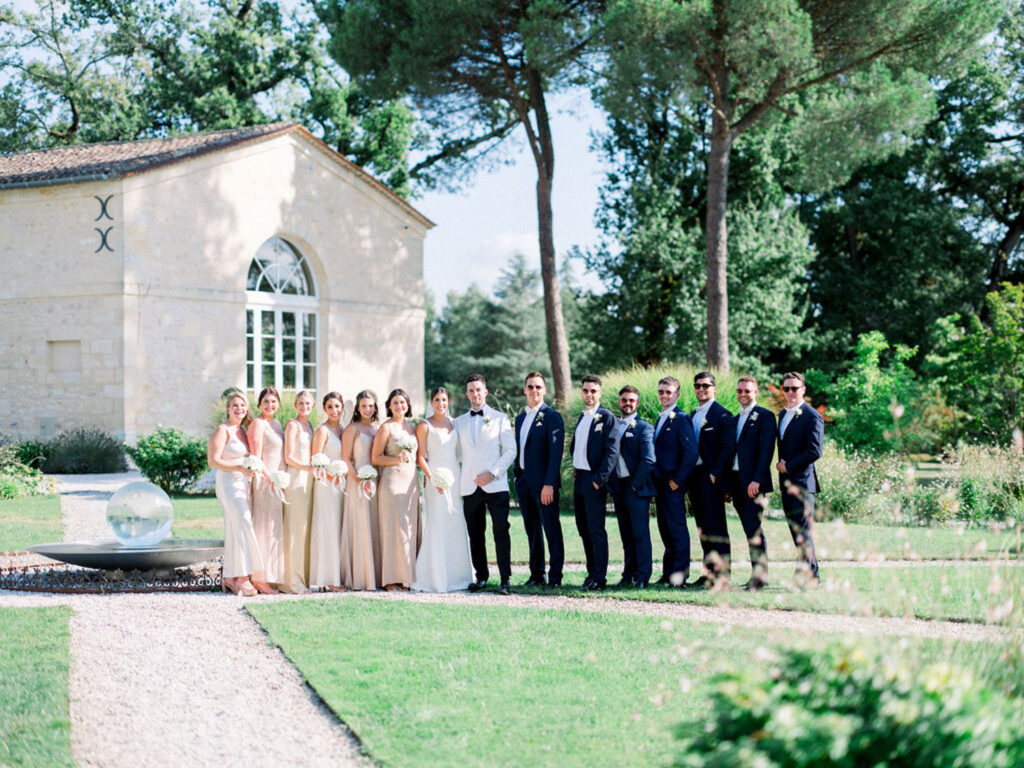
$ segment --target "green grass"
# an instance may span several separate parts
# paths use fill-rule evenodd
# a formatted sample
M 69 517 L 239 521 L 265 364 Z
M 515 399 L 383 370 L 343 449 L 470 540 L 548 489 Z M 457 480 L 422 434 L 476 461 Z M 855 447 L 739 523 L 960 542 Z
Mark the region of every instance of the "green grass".
M 820 560 L 854 560 L 881 556 L 887 559 L 958 559 L 977 560 L 998 557 L 1019 557 L 1021 550 L 1020 532 L 1003 530 L 952 528 L 911 528 L 848 524 L 834 521 L 815 525 L 815 534 Z M 175 519 L 174 536 L 222 538 L 223 534 L 222 511 L 215 497 L 174 496 Z M 767 519 L 765 526 L 770 561 L 795 561 L 797 556 L 786 521 Z M 510 514 L 513 563 L 524 564 L 528 561 L 528 547 L 521 516 L 515 510 Z M 573 517 L 563 515 L 561 519 L 568 562 L 584 562 L 583 548 Z M 748 556 L 746 541 L 738 518 L 730 511 L 728 521 L 734 557 L 745 560 Z M 622 563 L 622 548 L 615 517 L 608 517 L 606 523 L 608 533 L 610 562 Z M 650 523 L 655 556 L 655 576 L 659 575 L 658 559 L 663 552 L 656 522 L 652 516 Z M 699 562 L 701 551 L 691 519 L 692 557 Z M 493 559 L 494 551 L 488 522 L 488 552 Z
M 583 767 L 667 766 L 678 751 L 675 728 L 691 733 L 705 724 L 711 675 L 725 664 L 756 664 L 759 651 L 766 646 L 821 645 L 839 637 L 818 632 L 812 639 L 792 630 L 766 631 L 620 614 L 496 606 L 428 604 L 347 596 L 330 600 L 251 604 L 246 607 L 340 719 L 352 729 L 375 764 L 388 767 L 483 766 Z M 884 647 L 904 653 L 910 666 L 941 659 L 983 664 L 997 659 L 999 647 L 928 640 L 880 638 Z
M 172 499 L 174 511 L 174 522 L 172 528 L 172 535 L 181 538 L 223 538 L 224 533 L 222 508 L 215 497 L 189 494 L 173 494 Z
M 32 496 L 0 501 L 0 552 L 8 552 L 21 551 L 30 545 L 62 541 L 63 537 L 63 527 L 59 495 Z
M 725 605 L 733 607 L 866 616 L 898 617 L 975 622 L 986 622 L 992 610 L 1019 594 L 1024 581 L 1024 568 L 1017 565 L 938 567 L 829 567 L 825 564 L 822 571 L 823 587 L 817 590 L 797 591 L 787 584 L 793 569 L 783 566 L 771 573 L 773 583 L 770 588 L 754 594 L 738 589 L 722 592 L 672 589 L 654 585 L 644 591 L 612 588 L 597 594 L 570 589 L 566 593 L 578 597 L 610 597 L 615 599 L 706 605 Z M 517 586 L 518 579 L 513 579 L 513 590 L 526 594 L 548 594 L 545 590 Z M 574 587 L 581 583 L 583 574 L 570 574 L 565 583 Z M 742 585 L 749 573 L 734 572 L 735 583 Z
M 0 742 L 0 765 L 40 768 L 51 766 L 72 766 L 68 703 L 69 635 L 68 623 L 72 609 L 65 607 L 46 608 L 0 608 Z

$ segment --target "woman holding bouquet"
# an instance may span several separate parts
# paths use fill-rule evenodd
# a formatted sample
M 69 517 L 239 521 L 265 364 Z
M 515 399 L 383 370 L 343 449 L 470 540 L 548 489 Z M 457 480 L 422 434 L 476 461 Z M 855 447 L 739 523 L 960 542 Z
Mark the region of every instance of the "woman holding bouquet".
M 457 439 L 452 421 L 448 415 L 449 395 L 443 387 L 438 387 L 431 394 L 432 415 L 419 423 L 416 430 L 418 441 L 417 461 L 425 477 L 422 543 L 415 564 L 416 579 L 412 586 L 412 590 L 430 592 L 447 592 L 466 589 L 473 578 L 467 530 L 459 487 L 459 465 L 456 454 Z
M 339 393 L 332 391 L 324 396 L 322 403 L 326 421 L 317 428 L 312 440 L 312 462 L 325 455 L 329 465 L 315 469 L 317 476 L 313 491 L 313 508 L 310 541 L 309 583 L 332 590 L 341 590 L 341 535 L 342 493 L 345 476 L 330 473 L 330 463 L 342 461 L 342 433 L 341 420 L 344 410 L 343 399 Z
M 379 499 L 378 503 L 380 526 L 382 569 L 382 581 L 386 590 L 408 589 L 415 579 L 415 565 L 419 536 L 419 497 L 415 459 L 418 445 L 413 428 L 406 419 L 410 412 L 410 399 L 403 389 L 394 389 L 386 399 L 387 420 L 377 432 L 372 445 L 372 464 L 380 468 Z
M 247 430 L 250 453 L 263 461 L 263 471 L 254 478 L 252 494 L 253 499 L 252 510 L 253 523 L 264 566 L 265 580 L 254 580 L 254 587 L 263 594 L 276 594 L 285 580 L 283 494 L 271 481 L 273 474 L 284 470 L 283 452 L 284 436 L 283 429 L 274 416 L 280 405 L 280 394 L 276 388 L 268 387 L 261 390 L 257 403 L 261 415 L 254 420 Z
M 208 443 L 208 464 L 216 473 L 216 496 L 223 509 L 225 533 L 222 578 L 222 589 L 244 596 L 254 596 L 258 593 L 250 579 L 263 580 L 263 565 L 254 530 L 250 500 L 250 481 L 255 473 L 243 468 L 243 459 L 248 453 L 247 435 L 242 423 L 248 413 L 248 401 L 244 394 L 237 392 L 227 397 L 225 422 L 217 426 Z
M 360 471 L 364 476 L 374 471 L 371 462 L 372 443 L 377 431 L 379 417 L 376 399 L 372 392 L 364 390 L 357 395 L 353 418 L 342 434 L 342 456 L 348 467 L 348 476 L 343 504 L 344 512 L 341 534 L 341 583 L 354 590 L 374 590 L 379 584 L 379 562 L 375 567 L 373 524 L 377 516 L 376 480 L 359 478 Z
M 284 430 L 284 459 L 291 479 L 285 493 L 284 523 L 286 576 L 284 587 L 286 592 L 299 593 L 307 591 L 310 524 L 312 509 L 312 468 L 310 464 L 313 428 L 308 418 L 316 403 L 310 391 L 302 390 L 295 396 L 296 417 L 288 422 Z

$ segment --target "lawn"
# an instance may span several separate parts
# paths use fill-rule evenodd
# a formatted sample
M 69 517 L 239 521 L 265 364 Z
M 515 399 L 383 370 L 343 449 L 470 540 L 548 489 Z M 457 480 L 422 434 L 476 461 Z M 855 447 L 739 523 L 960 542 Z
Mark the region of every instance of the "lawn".
M 0 747 L 0 766 L 27 766 L 42 768 L 53 766 L 72 766 L 68 693 L 70 607 L 46 608 L 0 608 Z
M 30 545 L 61 541 L 63 537 L 63 525 L 60 506 L 60 497 L 56 494 L 0 500 L 0 552 L 8 552 L 21 551 Z
M 352 729 L 375 764 L 383 766 L 460 766 L 582 766 L 665 766 L 679 749 L 672 733 L 679 725 L 688 730 L 703 727 L 711 673 L 725 663 L 753 662 L 762 646 L 807 642 L 790 630 L 770 632 L 629 615 L 490 606 L 427 604 L 346 596 L 328 600 L 250 604 L 246 607 L 334 712 Z M 931 641 L 903 640 L 901 646 L 915 665 L 931 658 L 951 658 L 965 652 L 978 661 L 978 649 Z M 828 639 L 817 634 L 815 645 Z
M 1021 551 L 1020 532 L 956 527 L 912 528 L 876 526 L 833 521 L 819 524 L 815 527 L 819 558 L 823 560 L 856 560 L 868 558 L 931 560 L 940 559 L 990 559 L 994 557 L 1017 557 Z M 215 497 L 185 495 L 174 497 L 175 521 L 174 536 L 223 538 L 222 511 Z M 786 521 L 766 520 L 765 529 L 771 561 L 795 561 L 797 556 Z M 514 563 L 525 564 L 528 559 L 528 547 L 522 520 L 517 511 L 511 513 L 512 557 Z M 561 517 L 568 562 L 581 563 L 584 559 L 583 547 L 572 517 Z M 735 559 L 741 560 L 749 557 L 746 541 L 738 518 L 730 512 L 729 529 Z M 605 523 L 609 534 L 610 561 L 622 563 L 622 549 L 615 517 L 609 517 Z M 651 528 L 656 560 L 663 551 L 655 520 L 651 518 Z M 698 561 L 702 553 L 691 521 L 692 557 Z M 488 526 L 488 549 L 493 558 L 493 545 Z M 661 573 L 656 563 L 655 576 Z

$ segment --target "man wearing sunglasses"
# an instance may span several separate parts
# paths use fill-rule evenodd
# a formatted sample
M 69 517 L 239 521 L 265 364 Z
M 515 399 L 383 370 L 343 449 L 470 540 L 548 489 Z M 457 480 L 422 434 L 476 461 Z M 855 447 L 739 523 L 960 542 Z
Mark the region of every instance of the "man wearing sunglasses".
M 768 586 L 766 541 L 762 527 L 763 505 L 773 489 L 771 471 L 777 433 L 777 424 L 774 412 L 757 404 L 758 384 L 754 377 L 744 376 L 737 381 L 737 393 L 740 409 L 736 419 L 736 456 L 730 475 L 729 487 L 733 505 L 741 521 L 747 538 L 753 574 L 744 589 L 756 591 Z
M 687 486 L 697 460 L 697 445 L 690 416 L 677 405 L 680 392 L 680 383 L 675 377 L 665 377 L 658 381 L 658 398 L 663 409 L 655 425 L 654 447 L 655 451 L 655 466 L 652 474 L 656 491 L 655 506 L 659 532 L 665 548 L 662 573 L 658 583 L 667 584 L 680 588 L 685 587 L 690 568 L 690 539 L 686 521 L 685 496 Z
M 691 414 L 698 447 L 698 462 L 690 479 L 689 492 L 691 507 L 699 532 L 705 572 L 692 586 L 699 588 L 723 588 L 729 585 L 731 562 L 731 550 L 726 522 L 724 494 L 728 493 L 728 473 L 733 463 L 735 454 L 735 423 L 732 414 L 716 400 L 716 379 L 710 372 L 700 372 L 694 378 L 694 390 L 699 405 Z
M 792 372 L 783 375 L 782 389 L 787 405 L 780 415 L 778 437 L 778 469 L 784 509 L 794 542 L 801 554 L 802 564 L 795 575 L 799 586 L 818 586 L 819 572 L 811 528 L 814 511 L 815 493 L 820 490 L 814 462 L 822 456 L 824 425 L 821 415 L 804 401 L 805 381 L 803 374 Z

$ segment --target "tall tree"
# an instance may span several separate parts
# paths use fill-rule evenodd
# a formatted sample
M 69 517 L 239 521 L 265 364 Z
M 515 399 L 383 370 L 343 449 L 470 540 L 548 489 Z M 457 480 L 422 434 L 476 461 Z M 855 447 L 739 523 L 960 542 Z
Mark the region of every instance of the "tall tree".
M 607 19 L 613 79 L 603 98 L 613 110 L 636 99 L 638 82 L 680 83 L 683 113 L 708 141 L 706 226 L 707 318 L 707 361 L 713 368 L 729 370 L 726 212 L 730 156 L 737 139 L 771 116 L 785 115 L 803 156 L 814 159 L 804 165 L 804 183 L 819 188 L 835 183 L 865 159 L 897 150 L 933 110 L 928 77 L 952 65 L 994 26 L 1003 0 L 613 0 Z
M 412 132 L 412 111 L 398 100 L 377 102 L 358 90 L 325 51 L 325 37 L 314 15 L 272 0 L 218 0 L 38 0 L 35 11 L 0 5 L 0 62 L 7 77 L 0 94 L 0 151 L 13 152 L 33 147 L 97 141 L 124 140 L 293 119 L 309 126 L 319 137 L 402 192 L 407 192 L 407 154 Z
M 381 98 L 408 93 L 435 139 L 426 157 L 412 168 L 412 176 L 437 179 L 478 161 L 521 126 L 537 170 L 536 198 L 539 246 L 549 355 L 557 400 L 563 402 L 572 386 L 569 353 L 557 271 L 552 203 L 555 156 L 547 103 L 548 96 L 579 77 L 579 65 L 587 49 L 596 2 L 590 0 L 434 0 L 318 0 L 317 10 L 332 34 L 332 52 L 343 67 Z

